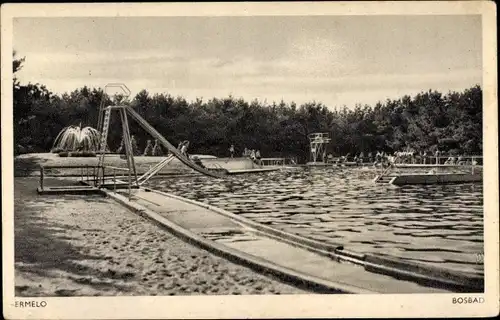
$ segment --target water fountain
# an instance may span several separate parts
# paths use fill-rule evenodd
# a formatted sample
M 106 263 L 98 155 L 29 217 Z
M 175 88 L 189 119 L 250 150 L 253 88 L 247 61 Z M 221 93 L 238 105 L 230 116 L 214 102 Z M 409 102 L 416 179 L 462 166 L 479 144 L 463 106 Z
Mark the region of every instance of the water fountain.
M 69 126 L 63 129 L 58 135 L 54 141 L 52 152 L 59 152 L 63 151 L 68 152 L 73 152 L 77 151 L 82 152 L 94 152 L 98 150 L 99 146 L 99 141 L 100 135 L 99 131 L 91 127 L 86 127 L 82 128 L 81 124 L 78 126 Z

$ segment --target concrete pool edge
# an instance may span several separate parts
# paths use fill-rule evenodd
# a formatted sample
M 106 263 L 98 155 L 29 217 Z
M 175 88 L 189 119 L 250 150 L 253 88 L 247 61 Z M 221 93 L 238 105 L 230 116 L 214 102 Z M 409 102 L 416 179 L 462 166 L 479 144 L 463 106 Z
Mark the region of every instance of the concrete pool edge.
M 359 294 L 376 294 L 377 292 L 341 283 L 337 283 L 298 272 L 275 264 L 270 261 L 254 256 L 215 242 L 186 229 L 172 222 L 168 219 L 141 205 L 130 201 L 126 197 L 109 190 L 102 189 L 105 194 L 130 210 L 155 223 L 169 232 L 183 240 L 191 244 L 199 247 L 230 261 L 247 267 L 264 275 L 268 275 L 299 288 L 323 294 L 332 293 Z
M 398 278 L 416 282 L 427 286 L 438 287 L 446 287 L 458 292 L 484 292 L 484 275 L 474 275 L 448 269 L 429 266 L 421 264 L 404 261 L 395 257 L 381 255 L 367 254 L 363 254 L 347 250 L 340 244 L 328 244 L 272 228 L 214 206 L 194 200 L 182 197 L 146 187 L 145 190 L 156 193 L 202 207 L 220 214 L 255 229 L 272 238 L 286 242 L 329 257 L 364 266 L 367 271 L 387 275 Z
M 365 269 L 372 272 L 381 273 L 403 279 L 410 279 L 418 277 L 420 282 L 432 284 L 433 279 L 438 279 L 439 282 L 445 283 L 454 288 L 457 292 L 480 293 L 484 293 L 484 276 L 467 274 L 452 270 L 441 268 L 433 267 L 401 260 L 394 257 L 369 254 L 365 254 Z

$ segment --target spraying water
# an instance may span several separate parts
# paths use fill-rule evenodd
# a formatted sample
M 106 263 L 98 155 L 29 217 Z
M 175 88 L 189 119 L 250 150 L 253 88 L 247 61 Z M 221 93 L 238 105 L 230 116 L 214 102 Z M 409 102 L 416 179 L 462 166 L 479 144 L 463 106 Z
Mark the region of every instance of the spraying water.
M 99 145 L 100 132 L 92 127 L 86 127 L 82 128 L 81 124 L 78 126 L 69 126 L 63 129 L 58 135 L 54 141 L 53 150 L 76 151 L 98 151 Z

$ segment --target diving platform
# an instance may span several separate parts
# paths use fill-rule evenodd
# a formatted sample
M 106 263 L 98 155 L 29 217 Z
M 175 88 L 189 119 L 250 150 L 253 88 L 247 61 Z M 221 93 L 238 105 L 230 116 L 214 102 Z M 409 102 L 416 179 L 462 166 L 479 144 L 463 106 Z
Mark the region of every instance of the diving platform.
M 380 174 L 375 177 L 374 182 L 379 183 L 387 183 L 395 185 L 430 184 L 442 184 L 465 183 L 474 183 L 483 181 L 483 170 L 482 166 L 471 165 L 441 164 L 436 165 L 414 164 L 392 164 Z
M 408 169 L 417 168 L 430 168 L 428 169 L 437 168 L 469 168 L 473 167 L 470 165 L 466 165 L 448 164 L 413 164 L 401 163 L 397 163 L 393 165 L 395 166 L 393 167 L 400 168 L 410 168 Z M 481 166 L 473 166 L 477 168 L 483 167 Z
M 230 175 L 235 175 L 253 173 L 260 173 L 277 171 L 283 168 L 279 167 L 263 167 L 261 168 L 239 169 L 231 170 L 227 170 L 227 174 Z

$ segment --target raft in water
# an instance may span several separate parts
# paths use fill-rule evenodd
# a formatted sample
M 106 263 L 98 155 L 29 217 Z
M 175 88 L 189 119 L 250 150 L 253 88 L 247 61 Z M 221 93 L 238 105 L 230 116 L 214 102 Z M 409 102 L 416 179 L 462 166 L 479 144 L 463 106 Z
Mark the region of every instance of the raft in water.
M 394 185 L 426 184 L 437 184 L 458 183 L 481 182 L 483 178 L 481 173 L 471 174 L 473 173 L 443 173 L 439 174 L 400 174 L 392 176 L 387 176 L 383 178 L 386 178 L 378 181 L 383 182 L 387 182 Z

